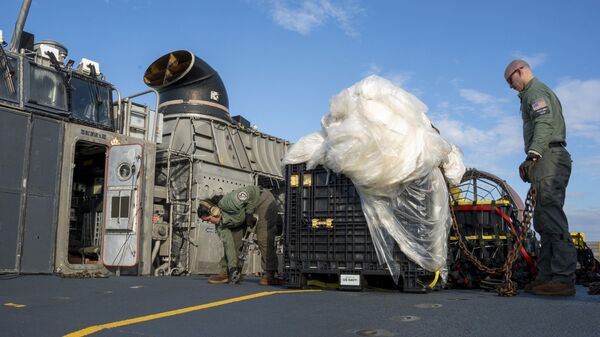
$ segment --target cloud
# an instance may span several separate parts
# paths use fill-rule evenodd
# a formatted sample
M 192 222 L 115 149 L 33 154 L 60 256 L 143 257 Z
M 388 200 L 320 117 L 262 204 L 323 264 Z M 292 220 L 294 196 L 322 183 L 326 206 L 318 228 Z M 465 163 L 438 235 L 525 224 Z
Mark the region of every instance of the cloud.
M 600 241 L 600 208 L 578 208 L 564 207 L 569 221 L 569 228 L 571 232 L 579 231 L 584 232 L 586 236 L 586 241 Z
M 470 103 L 474 105 L 473 109 L 477 110 L 486 116 L 491 117 L 501 117 L 504 113 L 502 106 L 502 104 L 506 103 L 508 99 L 502 98 L 498 98 L 480 91 L 472 89 L 463 89 L 465 88 L 459 90 L 459 95 Z
M 448 109 L 450 107 L 450 103 L 446 101 L 443 101 L 439 103 L 438 102 L 437 107 L 439 109 Z
M 567 136 L 578 136 L 594 140 L 596 142 L 600 143 L 600 114 L 597 109 L 600 107 L 600 79 L 585 80 L 569 79 L 560 82 L 556 88 L 555 91 L 561 102 L 563 109 L 563 114 L 565 118 L 567 126 Z
M 495 96 L 480 90 L 461 86 L 462 81 L 456 81 L 457 86 L 458 99 L 443 99 L 432 107 L 431 113 L 428 114 L 445 139 L 459 146 L 463 151 L 466 165 L 495 174 L 505 179 L 518 179 L 518 172 L 516 168 L 524 156 L 523 147 L 522 122 L 520 114 L 515 106 L 519 100 L 501 96 Z
M 461 97 L 465 98 L 467 100 L 472 103 L 477 104 L 486 104 L 491 102 L 495 99 L 492 96 L 478 91 L 477 90 L 467 89 L 461 89 L 460 92 Z
M 592 167 L 596 168 L 600 167 L 600 157 L 599 155 L 595 155 L 597 156 L 587 157 L 580 163 L 583 166 Z
M 368 68 L 364 75 L 366 76 L 375 75 L 380 75 L 382 69 L 379 65 L 372 63 L 370 63 Z
M 575 146 L 580 148 L 580 151 L 572 151 L 573 166 L 572 169 L 572 176 L 585 177 L 586 184 L 588 187 L 593 185 L 600 186 L 600 170 L 597 169 L 600 167 L 600 156 L 594 148 L 598 146 L 592 143 L 586 148 L 590 149 L 581 151 L 582 146 L 580 142 L 579 144 L 575 144 Z
M 520 51 L 516 51 L 512 53 L 512 57 L 525 60 L 531 67 L 532 68 L 539 66 L 545 62 L 546 55 L 543 53 L 538 53 L 530 55 L 526 55 Z
M 506 155 L 515 154 L 522 150 L 521 120 L 515 117 L 504 117 L 498 120 L 491 126 L 487 128 L 481 128 L 467 124 L 460 120 L 451 119 L 444 115 L 440 116 L 431 116 L 435 125 L 441 132 L 442 136 L 451 142 L 458 145 L 466 150 L 470 153 L 474 153 L 475 159 L 481 155 L 487 156 L 489 154 L 495 157 Z
M 408 72 L 398 71 L 384 71 L 384 69 L 377 64 L 371 63 L 368 68 L 364 75 L 365 76 L 376 75 L 380 76 L 389 80 L 398 86 L 408 91 L 417 96 L 422 93 L 422 90 L 415 88 L 408 88 L 407 84 L 412 77 L 412 73 Z
M 475 148 L 480 144 L 490 142 L 492 137 L 490 133 L 478 128 L 467 125 L 461 121 L 450 119 L 446 117 L 438 118 L 434 118 L 434 125 L 440 130 L 443 137 L 462 148 Z
M 346 1 L 338 5 L 331 0 L 306 0 L 298 2 L 294 2 L 287 0 L 273 0 L 268 2 L 274 22 L 284 28 L 304 35 L 308 35 L 317 27 L 324 25 L 329 21 L 335 21 L 347 36 L 355 37 L 359 35 L 352 26 L 351 21 L 352 17 L 363 10 Z
M 452 79 L 448 82 L 455 88 L 457 88 L 461 87 L 464 82 L 464 79 L 460 77 L 456 77 Z
M 520 125 L 521 121 L 514 117 L 505 117 L 498 120 L 488 127 L 475 126 L 469 123 L 465 122 L 468 118 L 461 120 L 452 119 L 447 116 L 431 115 L 432 123 L 440 130 L 442 136 L 451 143 L 458 145 L 463 152 L 465 165 L 471 167 L 490 172 L 506 179 L 511 178 L 516 178 L 516 170 L 507 159 L 522 152 L 522 139 Z
M 513 113 L 506 113 L 507 98 L 501 98 L 473 89 L 463 88 L 458 90 L 459 94 L 466 102 L 454 104 L 444 101 L 436 106 L 437 113 L 431 113 L 432 120 L 444 138 L 460 147 L 465 155 L 465 164 L 469 167 L 474 167 L 481 170 L 488 171 L 503 177 L 511 177 L 515 175 L 515 168 L 507 166 L 506 158 L 523 152 L 522 123 L 520 117 Z
M 404 72 L 398 72 L 394 73 L 388 73 L 383 76 L 387 78 L 391 81 L 401 87 L 405 87 L 407 82 L 411 79 L 412 75 L 410 73 Z M 421 91 L 413 87 L 413 94 L 418 94 L 416 93 Z

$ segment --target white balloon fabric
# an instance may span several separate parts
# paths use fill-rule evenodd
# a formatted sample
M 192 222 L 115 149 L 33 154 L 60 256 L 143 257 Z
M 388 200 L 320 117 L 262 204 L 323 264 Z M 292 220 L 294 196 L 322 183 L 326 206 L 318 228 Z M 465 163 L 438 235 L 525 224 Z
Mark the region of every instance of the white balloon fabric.
M 463 176 L 466 170 L 463 160 L 463 155 L 461 150 L 455 145 L 451 144 L 452 148 L 451 152 L 447 156 L 442 165 L 444 175 L 446 179 L 447 179 L 451 186 L 458 186 L 461 182 Z
M 305 136 L 290 148 L 284 159 L 284 164 L 302 163 L 306 162 L 309 169 L 320 165 L 350 178 L 360 194 L 362 206 L 378 256 L 379 262 L 388 266 L 396 283 L 401 273 L 400 266 L 394 257 L 395 248 L 399 247 L 410 259 L 429 271 L 440 271 L 444 280 L 446 276 L 447 235 L 450 225 L 448 193 L 441 166 L 452 184 L 457 185 L 465 171 L 460 150 L 443 139 L 426 116 L 427 106 L 416 97 L 385 79 L 377 76 L 369 76 L 330 99 L 330 112 L 321 119 L 321 131 Z

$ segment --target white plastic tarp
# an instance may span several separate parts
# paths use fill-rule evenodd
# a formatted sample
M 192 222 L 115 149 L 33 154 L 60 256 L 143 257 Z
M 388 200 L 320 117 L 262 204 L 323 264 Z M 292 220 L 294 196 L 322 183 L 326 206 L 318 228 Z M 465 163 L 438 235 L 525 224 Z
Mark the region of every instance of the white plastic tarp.
M 395 281 L 398 281 L 401 271 L 394 257 L 394 249 L 397 245 L 409 258 L 427 270 L 434 272 L 440 271 L 444 280 L 446 275 L 447 237 L 450 225 L 448 193 L 443 173 L 451 184 L 458 184 L 465 170 L 460 150 L 443 139 L 426 116 L 427 107 L 418 98 L 383 78 L 371 75 L 330 99 L 330 112 L 322 118 L 320 131 L 305 136 L 290 148 L 284 159 L 284 164 L 306 162 L 309 169 L 320 164 L 337 173 L 343 174 L 351 179 L 360 194 L 362 206 L 380 263 L 387 265 Z

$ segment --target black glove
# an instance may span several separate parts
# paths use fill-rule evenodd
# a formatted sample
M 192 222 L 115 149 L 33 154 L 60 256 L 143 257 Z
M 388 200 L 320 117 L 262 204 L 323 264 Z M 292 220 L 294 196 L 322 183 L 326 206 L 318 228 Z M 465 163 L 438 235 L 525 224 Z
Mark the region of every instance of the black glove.
M 247 213 L 245 217 L 245 221 L 246 225 L 250 227 L 254 227 L 256 224 L 258 219 L 256 218 L 258 217 L 251 213 Z
M 527 158 L 525 160 L 519 167 L 519 173 L 521 178 L 524 182 L 528 182 L 531 183 L 531 179 L 530 175 L 533 168 L 535 164 L 540 157 L 539 155 L 533 154 L 529 154 Z
M 531 159 L 527 158 L 519 167 L 519 172 L 521 179 L 525 182 L 531 182 L 530 179 L 529 175 L 530 171 L 535 163 Z

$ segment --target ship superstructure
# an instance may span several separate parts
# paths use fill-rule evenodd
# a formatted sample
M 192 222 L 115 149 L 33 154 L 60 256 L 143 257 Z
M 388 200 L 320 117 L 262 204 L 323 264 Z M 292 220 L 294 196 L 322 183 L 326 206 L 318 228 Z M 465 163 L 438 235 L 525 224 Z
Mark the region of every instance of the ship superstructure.
M 31 1 L 24 1 L 10 46 L 3 46 L 0 56 L 0 226 L 0 273 L 49 273 L 90 275 L 105 274 L 163 275 L 213 272 L 217 270 L 222 247 L 212 225 L 201 222 L 195 214 L 197 200 L 253 183 L 278 192 L 283 190 L 280 161 L 288 145 L 287 141 L 256 131 L 242 116 L 230 117 L 226 90 L 217 72 L 190 51 L 175 51 L 160 58 L 149 67 L 143 79 L 152 89 L 126 97 L 103 76 L 99 62 L 84 58 L 77 64 L 68 58 L 68 48 L 53 40 L 35 41 L 35 35 L 22 31 Z M 144 95 L 155 96 L 155 105 L 143 104 L 138 101 Z M 249 272 L 257 272 L 261 267 L 255 265 Z

